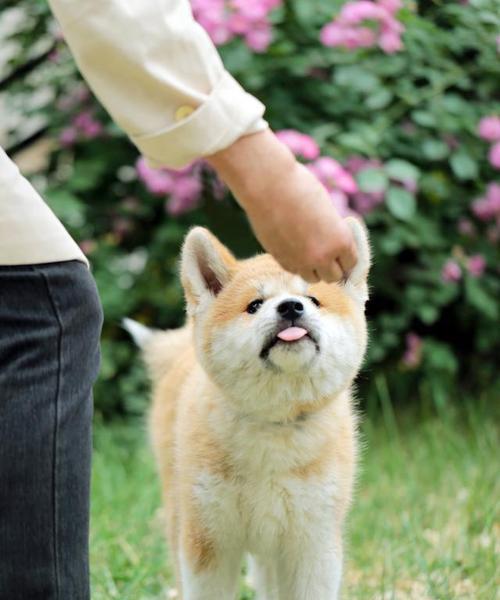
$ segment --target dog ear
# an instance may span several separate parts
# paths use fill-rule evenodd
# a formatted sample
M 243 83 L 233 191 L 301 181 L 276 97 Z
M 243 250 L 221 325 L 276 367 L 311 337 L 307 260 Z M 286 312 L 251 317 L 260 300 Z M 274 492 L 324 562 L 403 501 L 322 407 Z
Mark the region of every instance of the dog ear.
M 181 279 L 185 294 L 188 307 L 196 307 L 205 299 L 210 299 L 216 296 L 228 282 L 236 269 L 237 261 L 227 248 L 218 241 L 207 229 L 200 227 L 195 227 L 187 235 L 183 246 L 181 260 Z
M 354 295 L 364 303 L 368 300 L 368 285 L 367 280 L 371 262 L 371 255 L 367 229 L 361 220 L 354 217 L 347 217 L 345 220 L 351 229 L 354 238 L 358 256 L 357 262 L 350 274 L 346 283 L 346 287 L 352 291 Z

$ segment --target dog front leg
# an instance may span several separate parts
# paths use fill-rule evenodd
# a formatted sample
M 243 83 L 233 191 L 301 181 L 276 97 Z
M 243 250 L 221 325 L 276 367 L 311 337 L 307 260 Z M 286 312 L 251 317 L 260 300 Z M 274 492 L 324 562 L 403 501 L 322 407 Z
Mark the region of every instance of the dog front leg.
M 242 553 L 234 552 L 215 553 L 208 564 L 199 564 L 187 557 L 185 553 L 181 553 L 182 600 L 234 600 L 236 596 L 240 572 Z
M 292 552 L 281 558 L 278 573 L 280 584 L 280 600 L 338 600 L 342 573 L 342 550 L 338 545 L 325 548 L 315 547 L 312 543 L 308 548 L 304 548 L 296 554 Z
M 257 556 L 250 555 L 248 558 L 248 572 L 250 584 L 256 593 L 256 600 L 280 600 L 279 596 L 277 571 L 275 561 L 273 557 L 269 557 L 266 559 L 262 556 Z

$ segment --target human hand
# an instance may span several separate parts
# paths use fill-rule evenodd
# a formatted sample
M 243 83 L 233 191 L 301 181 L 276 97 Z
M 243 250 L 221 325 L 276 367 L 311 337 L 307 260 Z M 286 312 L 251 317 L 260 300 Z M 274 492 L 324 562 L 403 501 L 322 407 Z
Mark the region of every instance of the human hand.
M 207 159 L 230 188 L 247 215 L 257 238 L 265 249 L 287 270 L 300 275 L 309 282 L 321 280 L 332 282 L 344 279 L 357 262 L 356 249 L 351 230 L 336 211 L 326 190 L 313 174 L 296 160 L 286 147 L 268 130 L 263 132 L 243 137 L 229 147 Z

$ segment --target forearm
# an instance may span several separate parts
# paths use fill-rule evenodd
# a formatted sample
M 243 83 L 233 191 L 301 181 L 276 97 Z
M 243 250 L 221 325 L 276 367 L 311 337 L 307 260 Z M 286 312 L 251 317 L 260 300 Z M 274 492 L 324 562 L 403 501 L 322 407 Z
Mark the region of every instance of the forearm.
M 268 201 L 269 196 L 275 197 L 277 191 L 285 184 L 287 179 L 293 176 L 298 166 L 296 159 L 285 145 L 280 142 L 270 130 L 265 131 L 239 138 L 236 142 L 227 148 L 206 158 L 207 162 L 216 170 L 220 178 L 227 184 L 242 207 L 247 211 Z

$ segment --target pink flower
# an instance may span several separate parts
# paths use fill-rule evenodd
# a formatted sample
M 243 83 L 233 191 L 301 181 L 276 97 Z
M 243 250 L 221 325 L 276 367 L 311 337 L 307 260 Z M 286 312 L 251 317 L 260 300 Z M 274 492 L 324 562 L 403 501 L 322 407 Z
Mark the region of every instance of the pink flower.
M 166 205 L 166 211 L 172 215 L 179 215 L 189 211 L 196 207 L 200 198 L 202 189 L 201 181 L 194 176 L 183 176 L 176 181 L 171 196 Z
M 320 34 L 320 40 L 325 46 L 352 49 L 364 47 L 371 47 L 377 44 L 385 52 L 389 54 L 401 50 L 403 46 L 400 36 L 404 29 L 403 25 L 394 17 L 394 13 L 400 8 L 401 4 L 400 0 L 379 0 L 379 2 L 373 2 L 369 0 L 355 0 L 344 4 L 337 18 L 323 27 Z M 376 29 L 362 25 L 367 23 L 376 23 Z
M 103 127 L 102 123 L 94 118 L 92 111 L 86 110 L 78 114 L 73 120 L 73 125 L 84 138 L 88 139 L 92 139 L 99 136 L 103 131 Z
M 376 41 L 376 37 L 375 32 L 368 28 L 364 27 L 343 27 L 334 22 L 326 25 L 322 28 L 320 35 L 320 40 L 326 47 L 343 47 L 347 49 L 353 49 L 365 47 L 370 47 L 374 45 Z
M 361 156 L 352 156 L 346 161 L 345 166 L 351 173 L 356 174 L 363 170 L 370 168 L 381 168 L 383 165 L 381 161 L 373 158 L 367 159 Z
M 400 51 L 403 47 L 402 41 L 399 34 L 390 30 L 382 33 L 379 38 L 378 44 L 383 51 L 387 54 L 391 54 Z
M 467 265 L 467 269 L 471 276 L 476 278 L 482 276 L 486 267 L 486 261 L 484 257 L 480 254 L 476 254 L 468 258 Z
M 247 46 L 256 52 L 262 52 L 266 50 L 272 40 L 272 31 L 268 13 L 281 4 L 281 0 L 191 0 L 192 9 L 194 17 L 207 32 L 216 45 L 221 45 L 230 41 L 236 36 L 242 36 Z
M 470 237 L 474 236 L 475 232 L 475 227 L 471 220 L 465 218 L 461 218 L 458 222 L 457 228 L 460 234 Z
M 402 361 L 405 365 L 410 368 L 414 368 L 418 367 L 421 362 L 422 356 L 422 351 L 423 343 L 421 338 L 417 334 L 413 332 L 409 332 L 406 336 L 406 349 L 403 355 Z
M 401 0 L 378 0 L 378 4 L 384 8 L 389 12 L 393 14 L 399 10 L 401 7 L 402 9 L 403 4 Z
M 351 203 L 356 212 L 362 215 L 367 214 L 371 212 L 384 201 L 384 192 L 369 192 L 356 191 L 351 198 Z M 373 168 L 377 169 L 383 166 L 381 161 L 377 159 L 367 159 L 361 156 L 352 156 L 346 161 L 345 166 L 352 174 L 356 175 L 362 171 L 368 169 Z
M 493 144 L 490 149 L 488 156 L 489 161 L 492 166 L 497 169 L 500 169 L 500 141 Z
M 253 29 L 246 34 L 244 38 L 246 43 L 248 47 L 258 53 L 264 52 L 270 44 L 272 39 L 272 34 L 271 27 L 266 24 L 254 29 Z
M 441 276 L 443 281 L 447 283 L 456 282 L 460 280 L 462 275 L 461 269 L 457 262 L 451 259 L 449 259 L 444 265 L 442 269 Z
M 56 106 L 61 110 L 68 111 L 84 103 L 89 100 L 91 94 L 88 88 L 83 84 L 81 84 L 76 86 L 68 93 L 60 97 L 57 101 Z
M 164 169 L 154 169 L 149 166 L 143 157 L 140 157 L 136 164 L 137 173 L 140 180 L 144 183 L 146 187 L 152 194 L 161 196 L 170 193 L 173 188 L 174 178 L 170 170 Z
M 378 206 L 383 203 L 384 199 L 384 192 L 376 192 L 368 193 L 359 191 L 352 196 L 352 205 L 358 214 L 365 215 L 371 212 Z
M 349 207 L 349 203 L 348 198 L 346 194 L 340 190 L 333 190 L 330 194 L 331 199 L 334 206 L 342 218 L 344 217 L 356 214 Z
M 313 160 L 319 157 L 320 151 L 319 147 L 315 140 L 312 137 L 294 130 L 285 129 L 276 132 L 276 137 L 283 143 L 297 156 L 301 156 L 308 160 Z
M 329 157 L 321 157 L 307 166 L 318 178 L 329 191 L 333 191 L 335 189 L 339 189 L 348 194 L 355 193 L 358 189 L 356 182 L 346 169 L 337 161 Z
M 488 116 L 481 119 L 478 126 L 478 133 L 481 138 L 488 141 L 495 141 L 500 140 L 500 117 L 496 116 Z
M 147 165 L 146 161 L 141 156 L 136 163 L 136 168 L 139 179 L 144 183 L 146 187 L 152 194 L 160 196 L 170 195 L 165 205 L 165 210 L 172 215 L 179 215 L 195 208 L 200 200 L 203 189 L 202 182 L 202 161 L 197 161 L 180 170 L 176 170 L 164 168 L 160 169 L 153 169 Z
M 500 219 L 500 184 L 494 183 L 490 183 L 487 189 L 486 195 L 473 201 L 472 206 L 472 211 L 477 218 L 483 221 L 488 221 L 492 219 Z
M 373 20 L 377 21 L 387 17 L 387 13 L 384 8 L 368 0 L 356 0 L 358 1 L 348 2 L 343 5 L 340 15 L 341 22 L 348 24 L 356 25 L 364 20 Z
M 76 141 L 77 137 L 77 133 L 76 129 L 72 126 L 63 129 L 59 136 L 59 140 L 60 144 L 64 147 L 71 147 Z

